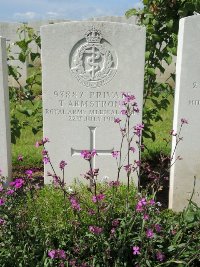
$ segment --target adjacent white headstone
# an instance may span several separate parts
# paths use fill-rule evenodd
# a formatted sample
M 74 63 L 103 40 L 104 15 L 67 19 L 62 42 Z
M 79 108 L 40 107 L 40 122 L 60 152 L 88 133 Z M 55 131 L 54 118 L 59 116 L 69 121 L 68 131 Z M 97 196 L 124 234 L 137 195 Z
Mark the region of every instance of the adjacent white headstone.
M 174 156 L 174 160 L 179 156 L 184 159 L 175 163 L 171 169 L 170 184 L 169 207 L 176 211 L 180 211 L 185 207 L 186 207 L 193 191 L 194 177 L 196 177 L 196 182 L 195 193 L 193 199 L 193 201 L 200 205 L 200 128 L 200 16 L 192 16 L 180 20 L 178 45 L 178 49 L 176 73 L 176 83 L 173 130 L 178 133 L 181 122 L 181 118 L 184 118 L 188 120 L 189 124 L 184 126 L 181 135 L 184 141 L 179 144 Z M 172 152 L 176 145 L 175 138 L 174 136 L 172 146 Z
M 99 22 L 84 21 L 80 22 L 70 22 L 57 24 L 41 27 L 42 49 L 43 101 L 43 109 L 44 137 L 50 138 L 50 143 L 45 144 L 50 154 L 50 158 L 56 171 L 59 176 L 59 162 L 64 159 L 68 164 L 66 171 L 66 181 L 68 184 L 85 172 L 89 169 L 88 163 L 80 157 L 81 150 L 89 150 L 96 149 L 98 154 L 93 163 L 93 167 L 100 168 L 99 178 L 107 177 L 111 180 L 116 179 L 117 173 L 116 163 L 111 154 L 112 150 L 119 150 L 121 138 L 121 134 L 118 125 L 113 122 L 115 117 L 118 117 L 120 113 L 119 101 L 121 100 L 123 91 L 134 93 L 141 111 L 142 109 L 144 70 L 145 34 L 145 28 L 123 23 Z M 50 183 L 50 178 L 46 175 L 47 171 L 51 171 L 48 163 L 45 168 L 45 183 Z M 134 116 L 135 123 L 141 123 L 142 119 L 141 113 Z M 126 176 L 122 170 L 122 178 Z M 137 152 L 134 159 L 138 159 Z
M 24 24 L 20 23 L 0 22 L 0 36 L 4 36 L 6 38 L 7 42 L 7 46 L 10 46 L 11 51 L 11 55 L 12 55 L 14 59 L 11 60 L 7 63 L 10 64 L 12 66 L 18 67 L 18 71 L 21 75 L 20 80 L 19 78 L 19 82 L 23 87 L 26 83 L 27 75 L 27 62 L 23 63 L 18 59 L 18 56 L 20 51 L 19 47 L 14 44 L 15 42 L 20 40 L 18 32 L 17 32 L 19 28 L 23 26 L 23 25 Z M 19 85 L 12 76 L 9 76 L 9 86 L 18 87 L 19 87 Z
M 11 141 L 10 126 L 9 105 L 9 100 L 8 81 L 7 62 L 6 43 L 6 39 L 1 37 L 0 38 L 0 168 L 2 171 L 3 176 L 7 177 L 7 181 L 11 180 Z

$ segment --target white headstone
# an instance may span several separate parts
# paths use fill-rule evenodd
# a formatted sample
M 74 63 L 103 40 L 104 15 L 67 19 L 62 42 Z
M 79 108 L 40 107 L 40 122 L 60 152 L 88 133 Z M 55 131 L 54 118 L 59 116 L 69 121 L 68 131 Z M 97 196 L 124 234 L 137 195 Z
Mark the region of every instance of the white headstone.
M 17 32 L 19 28 L 23 26 L 23 25 L 24 24 L 20 23 L 0 22 L 0 36 L 4 36 L 6 38 L 7 42 L 7 46 L 10 46 L 11 50 L 11 55 L 12 55 L 14 59 L 10 60 L 8 63 L 12 66 L 18 67 L 18 71 L 21 75 L 20 79 L 19 80 L 20 83 L 23 87 L 26 83 L 27 75 L 27 62 L 23 63 L 18 59 L 18 57 L 20 50 L 18 46 L 14 45 L 15 42 L 20 40 L 19 35 Z M 12 76 L 9 76 L 9 86 L 19 87 L 19 85 Z
M 137 16 L 132 16 L 128 18 L 124 16 L 104 16 L 100 17 L 94 17 L 89 20 L 96 21 L 104 21 L 115 22 L 126 23 L 130 24 L 137 25 Z
M 7 181 L 11 180 L 11 141 L 10 126 L 9 105 L 9 100 L 8 81 L 7 62 L 6 43 L 6 39 L 1 37 L 0 38 L 0 168 L 2 171 L 3 176 L 7 177 Z
M 173 128 L 175 132 L 178 132 L 181 124 L 181 118 L 184 118 L 188 120 L 189 124 L 183 127 L 181 135 L 184 141 L 180 143 L 174 155 L 174 160 L 179 156 L 184 159 L 175 163 L 171 169 L 170 184 L 169 207 L 176 211 L 180 211 L 185 207 L 186 207 L 193 191 L 194 177 L 196 177 L 196 182 L 195 193 L 193 199 L 193 201 L 200 205 L 200 128 L 200 16 L 192 16 L 180 20 L 178 43 L 178 48 L 176 72 L 176 88 L 175 95 L 174 118 Z M 172 153 L 176 145 L 175 136 L 172 143 Z
M 119 150 L 121 138 L 121 134 L 118 126 L 113 122 L 115 117 L 118 117 L 120 113 L 119 102 L 122 98 L 122 91 L 134 93 L 141 111 L 142 109 L 144 70 L 145 34 L 144 28 L 123 23 L 99 22 L 84 21 L 80 22 L 70 22 L 57 24 L 41 27 L 42 47 L 43 101 L 43 109 L 44 137 L 50 138 L 50 143 L 47 143 L 47 148 L 54 166 L 58 173 L 59 161 L 64 160 L 68 162 L 66 174 L 66 182 L 71 183 L 74 178 L 80 177 L 80 173 L 85 173 L 88 169 L 88 163 L 80 157 L 81 150 L 90 150 L 95 148 L 98 154 L 95 158 L 95 162 L 93 167 L 100 168 L 99 178 L 108 177 L 112 180 L 116 179 L 117 170 L 116 163 L 110 154 L 114 150 Z M 141 113 L 134 116 L 135 123 L 141 123 L 142 119 Z M 48 163 L 45 168 L 45 182 L 49 183 L 50 181 L 46 174 L 50 169 Z M 138 159 L 137 152 L 134 159 Z M 126 174 L 122 172 L 124 178 Z
M 57 19 L 53 19 L 51 20 L 43 20 L 29 21 L 27 25 L 29 27 L 33 29 L 35 34 L 38 34 L 36 35 L 40 36 L 40 27 L 46 25 L 58 23 L 66 21 L 68 21 L 69 20 Z M 29 47 L 33 53 L 39 53 L 41 52 L 39 47 L 35 42 L 31 42 L 29 45 Z M 33 62 L 29 58 L 29 63 L 33 64 L 35 66 L 39 66 L 41 65 L 41 61 L 42 60 L 38 59 Z

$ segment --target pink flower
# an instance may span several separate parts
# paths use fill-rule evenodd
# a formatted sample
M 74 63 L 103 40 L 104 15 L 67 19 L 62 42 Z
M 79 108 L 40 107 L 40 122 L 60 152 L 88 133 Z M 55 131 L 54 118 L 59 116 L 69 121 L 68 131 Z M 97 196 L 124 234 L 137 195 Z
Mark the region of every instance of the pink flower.
M 103 194 L 99 194 L 97 195 L 92 197 L 92 201 L 95 203 L 104 199 L 105 197 L 105 195 Z
M 71 206 L 74 210 L 80 211 L 81 210 L 80 205 L 76 198 L 72 196 L 71 196 L 69 200 L 70 200 Z
M 120 152 L 118 151 L 112 151 L 112 156 L 117 159 L 119 155 Z
M 30 168 L 29 170 L 26 170 L 25 173 L 28 177 L 28 178 L 32 178 L 33 172 Z
M 170 135 L 175 136 L 177 136 L 177 132 L 176 134 L 174 130 L 171 130 L 170 133 Z
M 40 145 L 39 141 L 36 141 L 35 146 L 37 149 Z
M 114 219 L 112 222 L 112 226 L 115 227 L 119 226 L 120 222 L 118 219 Z
M 39 148 L 37 147 L 42 146 L 46 143 L 49 142 L 49 139 L 45 137 L 46 138 L 44 138 L 41 140 L 36 142 L 35 147 Z
M 157 232 L 160 232 L 162 228 L 161 229 L 161 225 L 157 224 L 155 224 L 155 228 Z
M 5 220 L 1 218 L 0 219 L 0 225 L 3 225 L 5 222 Z
M 136 159 L 134 162 L 138 168 L 139 167 L 141 166 L 141 161 L 140 160 L 136 161 Z
M 48 164 L 50 161 L 49 157 L 44 156 L 43 159 L 44 164 Z
M 3 198 L 0 198 L 0 206 L 4 205 L 5 201 Z
M 118 181 L 111 181 L 110 183 L 109 181 L 109 186 L 114 187 L 118 187 L 120 184 L 120 182 Z
M 154 204 L 155 206 L 155 203 L 154 199 L 150 199 L 152 200 L 149 200 L 149 204 L 153 206 Z
M 8 195 L 12 195 L 14 192 L 14 190 L 10 189 L 5 193 Z
M 3 188 L 0 184 L 0 192 L 3 191 Z
M 142 208 L 147 204 L 147 202 L 145 198 L 141 198 L 143 199 L 139 200 L 136 206 L 136 210 L 137 212 L 141 212 L 145 209 Z
M 134 134 L 136 134 L 139 138 L 141 136 L 142 132 L 142 131 L 144 128 L 144 124 L 136 124 L 138 125 L 134 126 Z
M 146 237 L 149 238 L 153 238 L 154 234 L 152 230 L 153 229 L 147 229 L 146 233 Z
M 121 121 L 121 119 L 117 118 L 115 118 L 114 121 L 116 123 L 120 123 Z
M 48 256 L 52 259 L 54 259 L 56 255 L 56 250 L 52 250 L 48 252 Z
M 84 159 L 89 161 L 90 160 L 96 155 L 97 155 L 95 148 L 94 150 L 90 151 L 89 150 L 85 150 L 81 151 L 81 157 L 85 158 Z
M 140 253 L 140 248 L 138 246 L 134 246 L 133 248 L 132 246 L 133 251 L 133 255 L 139 255 Z
M 149 220 L 149 215 L 148 214 L 144 214 L 143 219 L 145 220 Z
M 134 147 L 131 147 L 128 149 L 134 153 L 136 150 Z
M 131 172 L 131 168 L 132 164 L 127 164 L 129 165 L 125 165 L 124 168 L 127 173 L 130 172 Z
M 48 143 L 46 142 L 50 142 L 49 139 L 50 138 L 44 137 L 42 140 L 43 144 Z
M 22 178 L 17 178 L 15 181 L 11 182 L 10 181 L 10 186 L 13 186 L 17 189 L 21 188 L 25 182 Z
M 184 118 L 182 118 L 181 121 L 182 124 L 188 124 L 188 121 Z
M 52 259 L 56 259 L 54 258 L 61 259 L 66 259 L 66 255 L 64 250 L 56 249 L 58 250 L 52 250 L 48 252 L 48 256 Z
M 112 228 L 110 232 L 112 236 L 113 235 L 114 235 L 116 231 L 115 228 Z
M 157 260 L 161 262 L 164 261 L 165 257 L 165 256 L 162 252 L 158 251 L 156 254 L 156 256 Z
M 136 206 L 136 211 L 138 212 L 142 212 L 144 210 L 143 205 L 141 201 L 139 201 Z
M 42 154 L 43 156 L 48 155 L 48 151 L 44 149 L 43 151 L 42 149 Z
M 103 229 L 103 228 L 95 226 L 89 226 L 89 231 L 92 233 L 97 235 L 102 233 Z
M 123 98 L 123 104 L 125 105 L 129 103 L 135 104 L 134 99 L 135 101 L 135 96 L 133 95 L 129 95 L 128 93 L 124 93 L 122 94 Z
M 142 204 L 143 205 L 145 206 L 147 203 L 146 198 L 142 198 L 140 201 Z
M 18 155 L 18 161 L 23 161 L 23 156 L 22 155 Z
M 123 115 L 127 115 L 127 110 L 123 109 L 122 111 L 121 109 L 121 114 Z
M 88 212 L 89 215 L 95 215 L 96 213 L 93 209 L 89 209 Z
M 66 162 L 63 160 L 61 161 L 59 166 L 61 170 L 65 170 L 64 169 L 67 164 L 67 162 Z

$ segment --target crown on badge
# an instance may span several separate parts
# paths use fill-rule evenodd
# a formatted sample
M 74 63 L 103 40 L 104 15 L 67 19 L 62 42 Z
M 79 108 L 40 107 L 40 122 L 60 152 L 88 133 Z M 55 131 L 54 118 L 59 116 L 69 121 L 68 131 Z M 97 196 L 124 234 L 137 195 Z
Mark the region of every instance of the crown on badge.
M 100 43 L 100 42 L 102 38 L 102 36 L 100 30 L 98 30 L 93 26 L 91 30 L 88 31 L 85 35 L 85 37 L 88 43 Z

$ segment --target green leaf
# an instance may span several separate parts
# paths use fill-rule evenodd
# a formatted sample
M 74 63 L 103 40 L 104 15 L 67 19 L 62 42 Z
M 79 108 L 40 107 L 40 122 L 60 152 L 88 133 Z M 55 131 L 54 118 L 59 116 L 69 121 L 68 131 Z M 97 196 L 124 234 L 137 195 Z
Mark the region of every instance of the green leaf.
M 164 58 L 168 65 L 170 65 L 172 62 L 172 56 L 169 56 Z
M 153 68 L 147 68 L 147 73 L 151 75 L 155 75 L 155 69 Z
M 148 60 L 150 56 L 150 51 L 146 51 L 145 54 L 145 60 Z
M 192 211 L 188 211 L 185 216 L 184 216 L 186 221 L 190 223 L 194 221 L 195 217 L 193 212 Z

